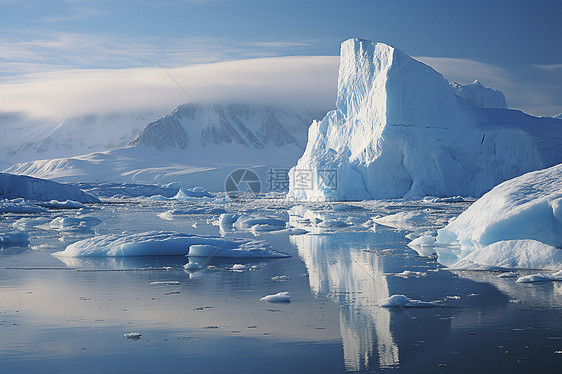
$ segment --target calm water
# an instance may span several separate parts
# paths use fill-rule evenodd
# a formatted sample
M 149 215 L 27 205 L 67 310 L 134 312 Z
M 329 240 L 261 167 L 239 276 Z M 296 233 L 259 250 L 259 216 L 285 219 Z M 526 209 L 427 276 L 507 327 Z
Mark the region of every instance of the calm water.
M 75 241 L 92 236 L 95 232 L 65 233 L 38 227 L 30 229 L 31 247 L 0 250 L 0 373 L 118 372 L 177 371 L 195 373 L 269 372 L 274 373 L 329 373 L 390 371 L 410 373 L 464 373 L 481 372 L 562 373 L 562 283 L 516 285 L 515 279 L 500 279 L 492 272 L 450 272 L 440 267 L 434 260 L 420 257 L 407 247 L 405 232 L 379 226 L 374 231 L 360 225 L 375 214 L 414 209 L 429 209 L 437 227 L 466 208 L 464 204 L 369 203 L 364 209 L 334 213 L 347 219 L 349 227 L 313 235 L 263 234 L 258 237 L 271 243 L 273 248 L 291 255 L 288 259 L 200 261 L 211 267 L 190 274 L 182 269 L 188 259 L 176 257 L 60 260 L 50 254 Z M 103 220 L 95 229 L 98 234 L 160 230 L 172 230 L 203 235 L 221 235 L 212 215 L 182 216 L 170 222 L 155 216 L 171 207 L 172 203 L 133 203 L 104 206 L 87 214 Z M 378 306 L 377 302 L 396 293 L 426 301 L 441 300 L 439 308 L 389 310 Z M 286 208 L 281 204 L 226 207 L 286 218 Z M 261 296 L 289 290 L 293 302 L 284 304 L 264 303 Z M 28 215 L 3 215 L 0 232 L 9 229 L 13 222 Z M 237 272 L 228 270 L 234 264 L 258 265 L 260 269 Z M 406 279 L 393 275 L 406 270 L 421 272 L 419 277 Z M 132 332 L 143 334 L 139 341 L 125 339 L 122 334 Z M 52 210 L 45 217 L 75 214 L 70 211 Z M 235 237 L 254 237 L 249 232 L 231 232 L 224 235 Z M 287 275 L 287 281 L 273 281 L 272 276 Z M 180 284 L 150 284 L 151 282 L 176 281 Z

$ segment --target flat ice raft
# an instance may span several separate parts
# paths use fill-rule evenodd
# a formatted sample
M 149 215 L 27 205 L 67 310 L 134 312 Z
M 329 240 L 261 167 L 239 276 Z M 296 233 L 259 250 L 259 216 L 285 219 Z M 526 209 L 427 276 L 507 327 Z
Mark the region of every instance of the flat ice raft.
M 274 258 L 289 257 L 287 254 L 273 250 L 266 242 L 261 241 L 231 238 L 227 239 L 199 236 L 174 232 L 145 232 L 132 234 L 113 234 L 97 236 L 76 242 L 70 245 L 63 251 L 57 252 L 52 255 L 66 257 L 115 257 L 138 256 L 174 256 L 188 255 L 222 257 L 249 258 Z M 192 247 L 196 253 L 191 253 Z M 200 251 L 203 247 L 206 251 Z

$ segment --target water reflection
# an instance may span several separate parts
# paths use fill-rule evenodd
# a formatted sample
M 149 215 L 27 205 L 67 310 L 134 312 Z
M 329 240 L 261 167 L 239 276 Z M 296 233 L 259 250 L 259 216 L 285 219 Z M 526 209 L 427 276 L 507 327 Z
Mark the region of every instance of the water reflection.
M 310 286 L 313 293 L 328 295 L 340 305 L 340 329 L 343 341 L 346 367 L 349 371 L 360 371 L 375 367 L 373 360 L 378 356 L 378 366 L 382 368 L 394 367 L 399 364 L 399 350 L 391 331 L 391 311 L 377 306 L 377 301 L 390 296 L 388 281 L 385 272 L 385 257 L 375 252 L 370 252 L 369 245 L 354 246 L 345 240 L 335 240 L 333 235 L 302 235 L 291 237 L 291 241 L 298 247 L 299 255 L 305 263 L 309 273 Z M 356 243 L 369 243 L 365 234 L 354 233 Z

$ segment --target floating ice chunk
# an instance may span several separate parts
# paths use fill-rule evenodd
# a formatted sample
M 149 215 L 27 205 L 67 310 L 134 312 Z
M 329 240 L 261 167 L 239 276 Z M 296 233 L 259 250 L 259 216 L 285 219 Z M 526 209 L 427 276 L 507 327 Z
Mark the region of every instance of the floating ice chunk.
M 246 266 L 242 264 L 234 264 L 231 268 L 231 270 L 238 271 L 243 271 L 248 269 L 247 266 Z
M 514 272 L 502 272 L 496 277 L 499 278 L 514 278 L 518 277 L 518 274 Z
M 468 201 L 468 199 L 464 197 L 460 196 L 442 197 L 426 196 L 423 200 L 424 202 L 435 203 L 450 203 L 463 202 Z
M 173 197 L 173 199 L 180 200 L 187 200 L 192 198 L 215 197 L 214 195 L 208 192 L 208 191 L 201 187 L 195 187 L 191 189 L 180 189 L 177 194 Z
M 427 275 L 427 273 L 406 270 L 400 273 L 393 274 L 394 276 L 404 278 L 419 278 Z
M 268 217 L 247 215 L 244 215 L 238 218 L 234 224 L 235 227 L 242 230 L 248 230 L 252 229 L 255 225 L 268 225 L 268 227 L 277 227 L 278 229 L 282 229 L 286 227 L 286 222 L 282 220 Z
M 562 281 L 562 276 L 561 272 L 558 272 L 554 274 L 544 273 L 540 273 L 532 274 L 521 277 L 516 280 L 516 283 L 530 283 L 545 282 Z
M 0 173 L 0 199 L 24 198 L 28 200 L 44 201 L 69 199 L 83 203 L 98 203 L 100 200 L 71 185 L 66 184 L 62 184 L 48 180 L 30 177 L 29 176 Z
M 392 215 L 388 215 L 380 218 L 374 218 L 373 221 L 378 224 L 391 227 L 402 230 L 414 231 L 421 227 L 419 226 L 427 225 L 427 215 L 425 212 L 415 211 L 411 211 L 409 212 L 400 212 Z
M 149 285 L 178 285 L 182 284 L 178 281 L 154 281 L 149 283 L 151 284 Z
M 12 226 L 17 229 L 23 231 L 32 229 L 36 227 L 47 223 L 51 221 L 49 220 L 51 219 L 38 217 L 39 218 L 31 218 L 25 217 L 27 218 L 22 218 L 13 223 Z
M 282 275 L 278 276 L 275 276 L 271 278 L 271 280 L 276 281 L 288 281 L 290 278 L 287 276 Z
M 132 234 L 125 233 L 121 234 L 113 234 L 97 236 L 71 244 L 63 251 L 54 253 L 55 256 L 78 257 L 101 256 L 115 257 L 130 256 L 152 256 L 185 255 L 194 253 L 200 256 L 262 258 L 269 257 L 290 257 L 287 255 L 273 250 L 266 242 L 232 238 L 228 240 L 214 237 L 207 237 L 171 232 L 145 232 Z
M 23 202 L 4 202 L 0 201 L 0 213 L 5 213 L 28 214 L 43 213 L 47 211 L 44 208 Z
M 157 195 L 153 195 L 149 197 L 148 196 L 148 200 L 153 201 L 169 201 L 170 199 L 162 195 L 158 194 Z
M 212 245 L 204 244 L 191 246 L 189 252 L 189 257 L 208 257 L 231 258 L 280 258 L 291 257 L 284 253 L 273 250 L 266 242 L 260 241 L 248 241 L 243 243 L 242 243 L 236 248 L 231 248 L 223 246 Z
M 529 173 L 502 183 L 483 196 L 458 217 L 443 229 L 438 232 L 437 241 L 444 242 L 458 241 L 466 249 L 482 247 L 502 240 L 525 239 L 534 239 L 555 247 L 562 247 L 562 164 L 550 168 Z
M 98 236 L 83 240 L 70 245 L 63 251 L 54 253 L 54 255 L 59 256 L 77 257 L 100 256 L 118 257 L 123 256 L 144 256 L 167 255 L 186 255 L 189 250 L 189 246 L 197 242 L 196 237 L 192 235 L 182 234 L 171 232 L 145 232 L 147 233 L 129 234 L 113 234 Z M 202 237 L 200 241 L 206 241 Z
M 39 205 L 45 207 L 45 208 L 64 209 L 78 209 L 87 208 L 87 206 L 79 202 L 71 200 L 61 201 L 56 200 L 52 200 L 48 202 L 39 203 Z
M 474 250 L 467 254 L 463 254 L 463 250 L 450 250 L 445 248 L 441 248 L 437 250 L 440 261 L 446 265 L 456 269 L 467 269 L 465 270 L 488 268 L 492 269 L 496 268 L 509 269 L 545 269 L 556 270 L 562 266 L 562 249 L 551 246 L 535 240 L 504 240 L 492 244 L 483 248 Z M 454 263 L 447 263 L 456 258 L 462 258 Z
M 98 225 L 102 222 L 99 218 L 93 217 L 84 216 L 82 217 L 58 217 L 53 220 L 49 223 L 49 226 L 54 229 L 61 230 L 90 230 L 94 226 Z
M 295 206 L 288 211 L 289 216 L 289 220 L 288 224 L 293 227 L 315 233 L 320 233 L 328 231 L 332 229 L 343 228 L 349 226 L 348 222 L 344 221 L 345 215 L 334 213 L 336 214 L 329 214 L 312 210 L 304 206 L 300 205 L 299 206 Z
M 289 292 L 285 291 L 284 292 L 280 292 L 276 294 L 268 295 L 260 299 L 261 301 L 272 302 L 279 302 L 277 303 L 286 302 L 290 302 L 291 298 Z
M 380 300 L 379 305 L 386 308 L 395 307 L 434 307 L 439 306 L 432 302 L 425 302 L 417 300 L 412 300 L 403 295 L 395 294 L 386 299 Z
M 162 213 L 157 214 L 158 217 L 165 220 L 173 220 L 183 217 L 181 216 L 194 215 L 201 215 L 206 214 L 215 215 L 222 214 L 226 211 L 224 209 L 215 207 L 193 207 L 195 208 L 183 209 L 172 209 Z
M 5 246 L 28 244 L 29 242 L 29 234 L 22 232 L 11 232 L 7 233 L 0 233 L 0 247 Z
M 416 251 L 421 256 L 430 256 L 435 254 L 436 240 L 434 236 L 428 235 L 423 235 L 411 241 L 408 246 Z
M 126 339 L 135 340 L 139 340 L 141 338 L 142 334 L 134 332 L 130 332 L 132 333 L 125 333 L 124 336 Z

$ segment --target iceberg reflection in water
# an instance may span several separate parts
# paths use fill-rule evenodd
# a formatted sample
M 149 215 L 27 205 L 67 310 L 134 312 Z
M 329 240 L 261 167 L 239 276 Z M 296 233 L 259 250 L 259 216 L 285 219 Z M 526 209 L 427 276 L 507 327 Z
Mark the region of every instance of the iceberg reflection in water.
M 310 288 L 313 293 L 327 295 L 340 304 L 340 329 L 343 341 L 346 369 L 352 371 L 361 371 L 372 367 L 378 355 L 378 366 L 382 368 L 398 366 L 399 362 L 399 351 L 391 330 L 391 311 L 378 306 L 377 301 L 390 297 L 388 281 L 385 272 L 385 258 L 382 254 L 371 252 L 368 244 L 355 245 L 350 241 L 330 235 L 303 235 L 291 237 L 292 242 L 298 247 L 299 255 L 305 263 L 309 273 Z M 369 243 L 365 238 L 357 238 L 357 236 L 368 236 L 368 233 L 353 233 L 354 238 L 357 243 Z

